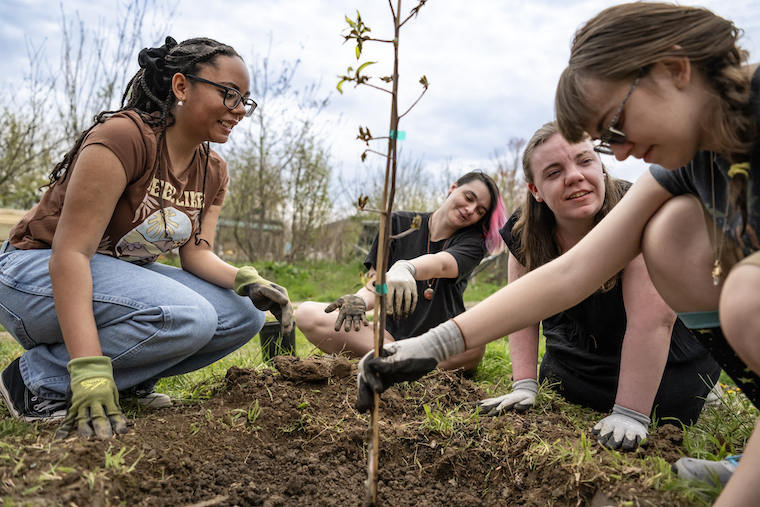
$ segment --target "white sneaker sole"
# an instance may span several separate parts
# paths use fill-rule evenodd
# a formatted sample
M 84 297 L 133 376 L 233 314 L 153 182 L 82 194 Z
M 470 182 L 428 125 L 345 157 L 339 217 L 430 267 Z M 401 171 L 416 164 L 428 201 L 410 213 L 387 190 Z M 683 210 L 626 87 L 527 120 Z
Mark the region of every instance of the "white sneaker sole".
M 67 412 L 65 408 L 54 412 L 48 416 L 33 416 L 21 414 L 10 400 L 10 394 L 1 380 L 0 381 L 0 393 L 7 408 L 8 408 L 10 415 L 14 418 L 20 419 L 25 422 L 33 422 L 37 421 L 48 422 L 52 422 L 61 421 L 65 419 Z
M 136 398 L 137 403 L 144 408 L 148 408 L 153 409 L 160 408 L 173 405 L 171 398 L 167 395 L 162 393 L 153 392 L 143 397 Z

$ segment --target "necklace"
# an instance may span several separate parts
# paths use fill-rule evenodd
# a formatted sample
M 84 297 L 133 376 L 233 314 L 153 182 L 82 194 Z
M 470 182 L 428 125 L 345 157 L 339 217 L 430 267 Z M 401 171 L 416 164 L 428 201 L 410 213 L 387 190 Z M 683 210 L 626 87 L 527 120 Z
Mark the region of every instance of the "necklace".
M 423 293 L 424 298 L 428 300 L 432 300 L 434 293 L 433 284 L 437 278 L 433 278 L 426 281 L 428 286 Z M 432 215 L 431 215 L 428 222 L 427 254 L 430 254 L 431 228 Z M 441 251 L 444 251 L 451 237 L 447 238 Z
M 728 198 L 726 204 L 726 212 L 724 212 L 724 221 L 720 236 L 718 236 L 717 213 L 716 207 L 715 186 L 714 161 L 714 154 L 710 152 L 712 206 L 714 215 L 713 220 L 713 240 L 712 245 L 715 259 L 712 271 L 713 284 L 716 286 L 720 283 L 720 280 L 723 275 L 723 271 L 720 259 L 721 257 L 726 222 L 726 218 L 728 203 Z

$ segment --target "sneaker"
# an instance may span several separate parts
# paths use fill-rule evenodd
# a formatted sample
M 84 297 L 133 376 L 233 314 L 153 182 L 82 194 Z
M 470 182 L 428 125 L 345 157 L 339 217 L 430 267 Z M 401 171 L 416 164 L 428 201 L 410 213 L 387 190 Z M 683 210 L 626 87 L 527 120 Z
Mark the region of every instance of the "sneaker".
M 680 458 L 672 467 L 673 471 L 680 477 L 686 479 L 695 479 L 710 483 L 715 486 L 720 485 L 725 486 L 731 477 L 739 462 L 741 455 L 735 455 L 719 461 L 703 459 L 687 458 Z
M 721 405 L 724 394 L 724 392 L 720 383 L 716 383 L 706 397 L 705 400 L 704 406 L 709 407 L 717 407 Z
M 16 358 L 0 375 L 0 393 L 12 417 L 19 418 L 27 422 L 38 421 L 56 421 L 63 420 L 67 414 L 66 400 L 50 400 L 39 397 L 30 391 L 23 382 L 19 367 L 20 358 Z
M 153 386 L 145 382 L 124 391 L 120 392 L 120 397 L 133 398 L 142 408 L 159 408 L 172 405 L 172 400 L 168 395 L 161 393 L 155 392 Z

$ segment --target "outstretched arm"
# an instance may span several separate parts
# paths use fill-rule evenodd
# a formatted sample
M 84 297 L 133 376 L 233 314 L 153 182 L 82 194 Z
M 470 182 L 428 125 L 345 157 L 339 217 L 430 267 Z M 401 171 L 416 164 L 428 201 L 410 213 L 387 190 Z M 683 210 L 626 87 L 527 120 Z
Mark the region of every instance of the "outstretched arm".
M 261 277 L 256 269 L 250 266 L 237 268 L 224 261 L 213 252 L 213 241 L 220 212 L 222 206 L 212 205 L 204 215 L 198 243 L 193 236 L 180 250 L 180 258 L 183 269 L 208 282 L 224 288 L 234 289 L 240 296 L 248 296 L 256 308 L 262 311 L 270 311 L 281 325 L 281 330 L 283 337 L 291 333 L 293 322 L 293 310 L 286 289 Z
M 67 350 L 71 359 L 67 365 L 70 376 L 71 397 L 65 421 L 56 433 L 56 438 L 65 438 L 76 424 L 80 436 L 110 438 L 113 433 L 127 433 L 126 419 L 121 412 L 110 358 L 103 356 L 93 310 L 93 285 L 90 264 L 127 182 L 126 174 L 119 158 L 109 149 L 101 145 L 89 145 L 80 151 L 75 171 L 71 172 L 65 200 L 53 241 L 49 267 L 56 311 Z
M 379 393 L 396 382 L 419 378 L 447 358 L 525 328 L 577 304 L 590 295 L 610 277 L 625 267 L 640 253 L 643 231 L 651 217 L 672 195 L 659 185 L 650 172 L 645 172 L 616 207 L 587 235 L 565 254 L 518 279 L 469 310 L 418 337 L 386 345 L 384 357 L 370 358 L 365 356 L 359 366 L 360 393 L 365 393 L 367 388 Z M 356 408 L 365 409 L 368 396 L 360 396 Z
M 387 314 L 398 320 L 408 318 L 415 310 L 418 299 L 417 288 L 417 280 L 422 280 L 434 278 L 455 278 L 459 272 L 458 264 L 455 258 L 448 252 L 440 252 L 435 254 L 426 254 L 410 260 L 398 260 L 388 269 L 385 279 L 387 287 Z
M 101 145 L 90 145 L 80 151 L 75 169 L 67 176 L 70 180 L 66 192 L 66 197 L 53 241 L 49 267 L 57 315 L 66 346 L 71 359 L 102 355 L 98 333 L 93 312 L 93 288 L 90 262 L 111 219 L 117 203 L 127 184 L 126 173 L 120 160 L 111 150 Z
M 477 347 L 540 321 L 577 304 L 590 295 L 610 277 L 628 265 L 640 252 L 640 245 L 643 231 L 649 219 L 672 195 L 660 186 L 650 173 L 646 172 L 637 181 L 614 209 L 576 245 L 563 255 L 505 287 L 470 310 L 454 318 L 465 340 L 467 348 Z
M 424 280 L 434 278 L 457 278 L 459 275 L 459 269 L 458 264 L 454 256 L 445 251 L 432 254 L 425 254 L 409 261 L 416 266 L 417 273 L 414 279 L 419 280 Z

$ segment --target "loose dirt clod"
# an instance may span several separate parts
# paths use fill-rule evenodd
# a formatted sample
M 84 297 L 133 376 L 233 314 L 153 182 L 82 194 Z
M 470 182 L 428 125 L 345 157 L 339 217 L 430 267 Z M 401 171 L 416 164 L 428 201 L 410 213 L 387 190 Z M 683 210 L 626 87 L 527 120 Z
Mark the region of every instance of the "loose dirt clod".
M 296 381 L 305 381 L 314 382 L 326 380 L 331 377 L 345 377 L 351 373 L 351 363 L 347 358 L 343 357 L 332 358 L 328 357 L 312 357 L 304 359 L 299 357 L 285 356 L 276 356 L 273 361 L 275 367 L 285 379 Z

